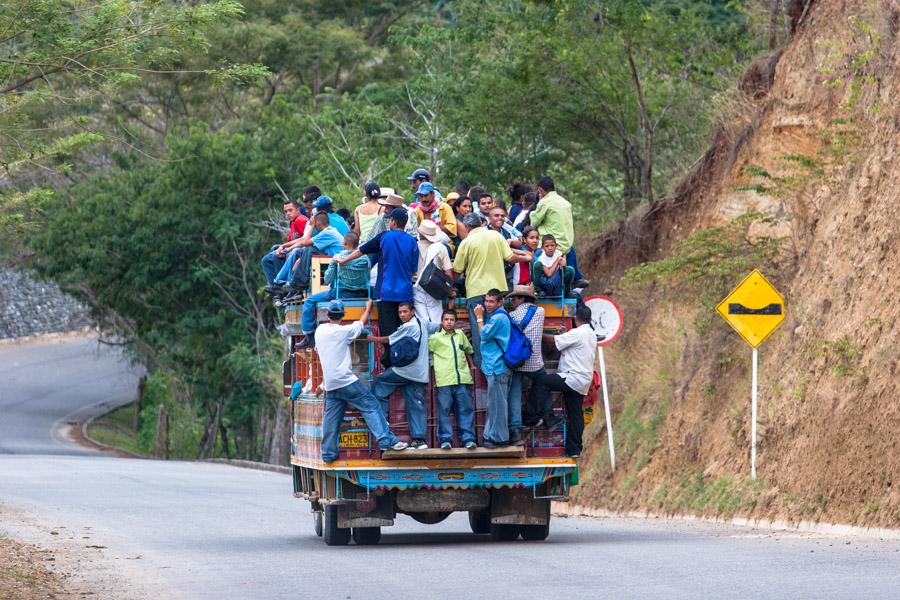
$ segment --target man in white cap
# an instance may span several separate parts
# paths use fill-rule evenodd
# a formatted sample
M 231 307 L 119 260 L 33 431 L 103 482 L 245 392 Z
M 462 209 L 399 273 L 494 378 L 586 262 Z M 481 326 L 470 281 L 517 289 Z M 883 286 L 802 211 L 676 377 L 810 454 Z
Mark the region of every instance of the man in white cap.
M 418 230 L 419 235 L 418 246 L 419 250 L 418 277 L 421 277 L 428 265 L 434 263 L 452 279 L 452 271 L 453 267 L 447 246 L 449 239 L 445 233 L 439 229 L 433 221 L 427 220 L 420 223 Z M 433 297 L 417 284 L 413 287 L 415 310 L 419 317 L 437 325 L 441 322 L 443 307 L 441 300 Z

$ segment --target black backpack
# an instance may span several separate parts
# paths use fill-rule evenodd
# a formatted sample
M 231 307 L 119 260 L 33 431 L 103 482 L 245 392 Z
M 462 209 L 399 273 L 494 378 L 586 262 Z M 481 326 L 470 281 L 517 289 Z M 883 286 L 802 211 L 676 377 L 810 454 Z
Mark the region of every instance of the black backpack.
M 392 367 L 402 367 L 410 365 L 418 358 L 420 347 L 424 337 L 421 321 L 417 316 L 416 319 L 420 329 L 420 339 L 418 343 L 410 336 L 404 337 L 396 343 L 390 345 L 389 353 Z

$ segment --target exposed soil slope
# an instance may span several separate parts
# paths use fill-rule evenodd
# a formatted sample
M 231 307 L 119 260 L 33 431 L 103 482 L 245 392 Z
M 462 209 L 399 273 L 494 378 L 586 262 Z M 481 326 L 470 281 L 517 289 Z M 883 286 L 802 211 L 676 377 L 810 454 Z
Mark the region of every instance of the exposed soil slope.
M 583 485 L 576 492 L 577 503 L 602 507 L 847 522 L 900 527 L 900 375 L 897 371 L 900 328 L 900 225 L 898 202 L 900 108 L 894 100 L 899 94 L 900 8 L 894 2 L 819 0 L 812 4 L 785 50 L 753 66 L 742 83 L 743 96 L 724 122 L 709 152 L 672 197 L 604 234 L 587 252 L 593 278 L 622 299 L 627 320 L 625 334 L 607 352 L 620 468 L 611 474 L 602 419 L 587 429 L 591 447 L 582 460 Z M 765 272 L 786 296 L 787 320 L 760 350 L 759 481 L 749 482 L 750 390 L 750 349 L 717 318 L 705 325 L 692 298 L 663 296 L 657 287 L 621 290 L 619 278 L 629 266 L 666 257 L 686 237 L 751 212 L 767 217 L 749 225 L 747 235 L 784 238 L 778 258 Z M 728 273 L 716 281 L 725 290 L 738 282 L 744 273 Z

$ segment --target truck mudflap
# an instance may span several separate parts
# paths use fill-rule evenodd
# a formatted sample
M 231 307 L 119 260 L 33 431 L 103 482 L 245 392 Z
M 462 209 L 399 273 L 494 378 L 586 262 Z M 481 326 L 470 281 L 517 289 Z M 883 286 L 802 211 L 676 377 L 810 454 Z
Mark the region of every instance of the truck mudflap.
M 358 470 L 336 470 L 338 480 L 345 480 L 368 491 L 389 490 L 439 490 L 485 488 L 491 489 L 514 488 L 532 488 L 537 495 L 537 488 L 552 478 L 560 478 L 566 491 L 571 484 L 577 481 L 577 466 L 524 467 L 520 466 L 458 469 L 424 469 Z M 556 498 L 563 498 L 560 493 Z

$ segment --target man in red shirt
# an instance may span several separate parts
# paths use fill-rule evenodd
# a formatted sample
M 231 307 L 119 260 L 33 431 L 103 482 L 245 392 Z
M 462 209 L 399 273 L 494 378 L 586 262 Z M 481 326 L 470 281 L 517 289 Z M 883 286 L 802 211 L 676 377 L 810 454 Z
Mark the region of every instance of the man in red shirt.
M 296 200 L 285 200 L 283 207 L 284 216 L 289 221 L 289 229 L 286 241 L 281 244 L 273 245 L 270 250 L 262 259 L 262 267 L 268 281 L 267 292 L 273 285 L 274 279 L 284 264 L 287 255 L 297 244 L 302 238 L 308 219 L 301 214 L 299 206 Z

